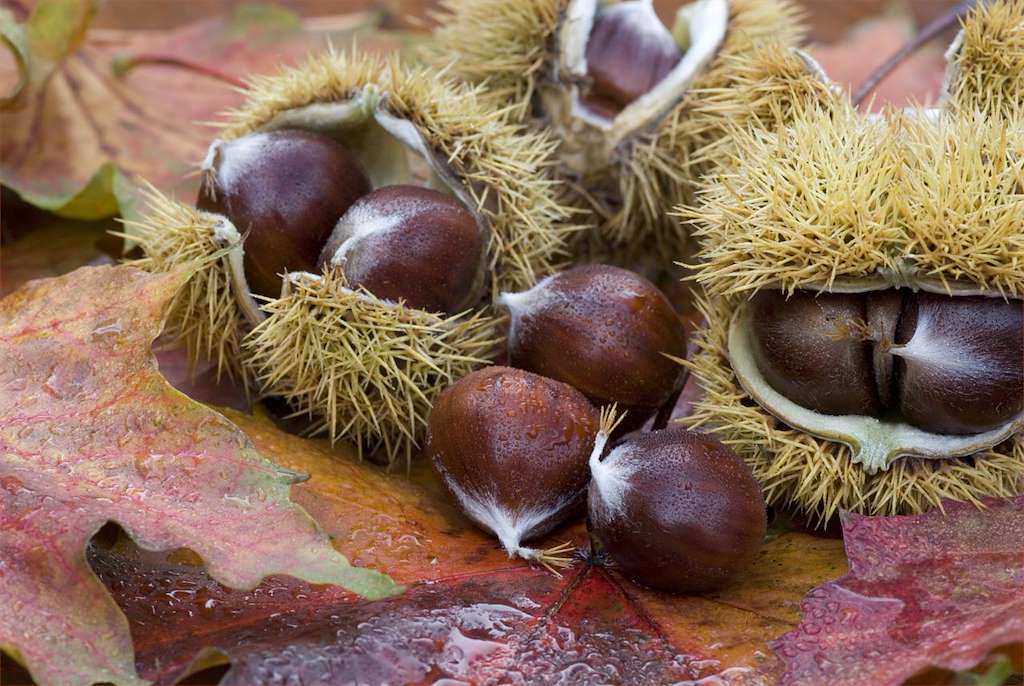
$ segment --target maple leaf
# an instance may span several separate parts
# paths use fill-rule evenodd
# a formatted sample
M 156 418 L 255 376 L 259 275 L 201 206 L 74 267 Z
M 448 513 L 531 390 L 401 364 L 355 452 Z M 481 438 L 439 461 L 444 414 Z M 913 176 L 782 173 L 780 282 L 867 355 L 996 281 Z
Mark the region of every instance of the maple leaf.
M 129 619 L 141 675 L 159 684 L 172 684 L 195 665 L 207 666 L 211 647 L 230 658 L 231 668 L 221 683 L 243 685 L 258 683 L 431 683 L 446 677 L 466 683 L 665 683 L 710 677 L 732 684 L 770 684 L 781 674 L 781 664 L 765 641 L 795 626 L 799 598 L 813 585 L 846 570 L 839 541 L 788 530 L 768 542 L 752 568 L 739 583 L 711 597 L 682 597 L 641 589 L 609 570 L 581 562 L 561 578 L 508 557 L 492 538 L 472 525 L 455 507 L 428 465 L 419 462 L 408 476 L 388 474 L 355 460 L 354 449 L 287 435 L 265 419 L 228 411 L 226 415 L 247 433 L 260 452 L 287 468 L 309 473 L 312 479 L 294 487 L 292 497 L 321 522 L 337 547 L 355 563 L 383 569 L 410 589 L 402 596 L 382 601 L 365 601 L 339 590 L 274 577 L 248 593 L 226 589 L 198 568 L 140 556 L 122 547 L 92 552 L 93 565 Z M 552 535 L 543 545 L 566 540 L 585 545 L 586 529 L 579 523 Z
M 243 93 L 194 69 L 150 66 L 116 76 L 141 56 L 213 66 L 222 74 L 236 76 L 266 72 L 298 60 L 312 50 L 324 48 L 328 37 L 347 43 L 378 20 L 372 13 L 353 15 L 350 21 L 335 22 L 331 31 L 305 30 L 297 15 L 271 6 L 239 6 L 232 16 L 201 21 L 169 32 L 104 30 L 95 36 L 87 31 L 98 4 L 96 0 L 38 0 L 27 22 L 18 24 L 10 11 L 0 8 L 0 45 L 13 51 L 19 68 L 20 83 L 0 104 L 0 182 L 36 206 L 73 218 L 94 219 L 120 214 L 131 219 L 138 201 L 135 179 L 141 177 L 166 192 L 192 197 L 199 182 L 193 172 L 204 155 L 213 131 L 196 123 L 212 121 L 222 112 L 243 102 Z
M 162 325 L 162 311 L 186 275 L 179 273 L 152 275 L 126 267 L 86 267 L 57 278 L 30 282 L 0 302 L 0 608 L 0 645 L 21 657 L 41 684 L 136 683 L 128 623 L 85 563 L 85 543 L 108 521 L 117 521 L 141 547 L 157 551 L 187 547 L 202 556 L 212 577 L 233 588 L 252 588 L 270 574 L 289 574 L 312 582 L 339 584 L 370 597 L 380 597 L 398 590 L 385 575 L 349 565 L 306 512 L 289 500 L 290 486 L 302 477 L 263 458 L 228 419 L 175 391 L 157 371 L 150 348 Z
M 965 503 L 946 502 L 943 509 L 921 515 L 889 517 L 843 514 L 843 527 L 850 570 L 847 576 L 814 589 L 803 601 L 800 627 L 780 638 L 773 646 L 787 664 L 783 684 L 841 686 L 898 684 L 931 665 L 951 670 L 971 669 L 996 647 L 1024 641 L 1024 496 L 1011 499 L 989 499 L 984 510 Z

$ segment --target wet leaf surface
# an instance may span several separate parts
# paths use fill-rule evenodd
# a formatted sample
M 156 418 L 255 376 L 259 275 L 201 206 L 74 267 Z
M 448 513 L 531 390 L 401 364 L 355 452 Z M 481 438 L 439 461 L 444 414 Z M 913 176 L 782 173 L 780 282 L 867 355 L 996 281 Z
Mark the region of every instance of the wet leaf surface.
M 290 574 L 320 583 L 340 583 L 376 598 L 395 590 L 389 579 L 374 572 L 350 567 L 308 515 L 288 499 L 297 475 L 262 458 L 239 430 L 222 416 L 174 390 L 157 371 L 149 346 L 160 330 L 163 307 L 179 285 L 184 274 L 150 275 L 125 267 L 85 267 L 62 277 L 30 282 L 0 302 L 0 552 L 0 645 L 19 653 L 41 683 L 136 682 L 132 662 L 132 646 L 125 619 L 85 563 L 84 545 L 109 520 L 117 521 L 144 549 L 161 550 L 188 547 L 200 554 L 214 577 L 233 587 L 248 589 L 270 574 Z
M 379 19 L 370 13 L 360 13 L 329 25 L 329 30 L 305 30 L 298 16 L 270 5 L 241 5 L 229 16 L 204 20 L 170 31 L 87 31 L 96 4 L 90 0 L 39 0 L 24 27 L 23 58 L 29 67 L 25 86 L 12 103 L 0 104 L 0 181 L 33 204 L 71 218 L 91 219 L 133 212 L 138 180 L 144 179 L 164 191 L 191 198 L 199 183 L 192 173 L 205 154 L 213 129 L 201 123 L 215 121 L 220 113 L 243 102 L 243 95 L 225 83 L 193 69 L 156 64 L 138 67 L 119 77 L 114 70 L 139 59 L 180 60 L 210 68 L 233 78 L 272 71 L 326 46 L 329 39 L 344 47 Z M 398 46 L 401 40 L 369 35 L 362 43 L 381 49 Z
M 664 683 L 718 676 L 727 683 L 772 684 L 782 668 L 765 641 L 795 626 L 799 598 L 816 582 L 845 571 L 840 541 L 789 531 L 770 540 L 752 570 L 737 585 L 713 597 L 678 597 L 642 590 L 609 570 L 580 563 L 561 578 L 508 559 L 492 539 L 475 528 L 454 508 L 427 466 L 419 463 L 409 475 L 383 473 L 373 465 L 355 463 L 352 451 L 282 433 L 265 419 L 231 412 L 226 415 L 247 433 L 261 453 L 288 468 L 311 474 L 310 480 L 293 488 L 293 497 L 320 521 L 338 548 L 355 563 L 382 567 L 410 589 L 401 597 L 379 602 L 365 602 L 341 591 L 282 579 L 269 580 L 252 592 L 228 591 L 197 568 L 139 559 L 131 550 L 95 551 L 92 564 L 128 616 L 136 642 L 139 674 L 158 683 L 174 683 L 205 647 L 219 648 L 233 664 L 223 683 L 432 683 L 444 678 L 456 683 Z M 582 545 L 587 540 L 581 523 L 551 535 L 546 544 L 570 540 Z
M 847 513 L 842 519 L 850 571 L 847 576 L 814 589 L 803 601 L 801 626 L 773 644 L 786 663 L 785 684 L 877 685 L 898 684 L 925 668 L 936 666 L 950 670 L 970 669 L 996 647 L 1017 644 L 1018 656 L 1024 648 L 1024 570 L 1024 497 L 989 501 L 984 511 L 967 504 L 946 502 L 946 516 L 935 510 L 921 516 L 869 517 Z

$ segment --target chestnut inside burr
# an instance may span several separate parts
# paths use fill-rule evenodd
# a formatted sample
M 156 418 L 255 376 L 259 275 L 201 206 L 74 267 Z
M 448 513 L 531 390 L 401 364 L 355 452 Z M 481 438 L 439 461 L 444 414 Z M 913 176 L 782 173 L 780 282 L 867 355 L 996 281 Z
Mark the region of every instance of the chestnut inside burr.
M 753 353 L 758 368 L 772 388 L 799 405 L 824 414 L 897 418 L 919 429 L 937 434 L 970 435 L 998 428 L 1024 412 L 1024 301 L 981 296 L 954 296 L 894 289 L 861 293 L 817 293 L 797 290 L 790 298 L 778 291 L 761 291 L 751 302 Z
M 601 10 L 595 18 L 586 46 L 587 70 L 591 85 L 583 99 L 588 108 L 605 117 L 610 118 L 653 88 L 672 71 L 682 58 L 683 53 L 672 34 L 655 13 L 651 3 L 646 0 L 629 0 Z

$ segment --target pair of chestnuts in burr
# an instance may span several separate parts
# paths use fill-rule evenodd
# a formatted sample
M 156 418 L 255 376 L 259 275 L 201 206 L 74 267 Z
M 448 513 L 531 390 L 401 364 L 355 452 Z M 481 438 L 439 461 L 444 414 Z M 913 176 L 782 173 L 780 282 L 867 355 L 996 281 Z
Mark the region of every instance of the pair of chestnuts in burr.
M 858 415 L 902 421 L 929 433 L 952 435 L 976 434 L 997 428 L 1018 417 L 1024 409 L 1024 304 L 1020 300 L 972 295 L 950 295 L 894 289 L 860 293 L 818 294 L 801 290 L 788 297 L 777 291 L 758 292 L 750 306 L 755 360 L 766 381 L 777 391 L 799 405 L 827 415 Z
M 611 559 L 625 575 L 646 586 L 674 592 L 703 592 L 720 588 L 753 560 L 765 532 L 765 503 L 751 472 L 734 453 L 707 436 L 677 429 L 631 434 L 606 451 L 615 429 L 613 402 L 637 428 L 681 387 L 683 369 L 671 358 L 685 355 L 685 341 L 680 320 L 663 294 L 651 282 L 627 270 L 599 265 L 583 265 L 547 278 L 528 291 L 498 296 L 497 302 L 510 310 L 509 361 L 514 367 L 491 367 L 472 373 L 445 390 L 435 402 L 429 419 L 427 453 L 441 479 L 468 517 L 495 535 L 509 554 L 551 565 L 567 561 L 559 549 L 543 551 L 523 545 L 565 523 L 586 506 L 594 548 Z
M 350 288 L 361 287 L 385 301 L 404 301 L 408 306 L 433 312 L 454 313 L 468 305 L 481 263 L 484 236 L 476 217 L 459 200 L 439 191 L 411 185 L 391 185 L 374 189 L 360 161 L 342 144 L 325 135 L 305 130 L 286 129 L 254 133 L 213 147 L 198 197 L 197 208 L 226 216 L 244 237 L 244 274 L 253 293 L 276 298 L 281 292 L 282 275 L 291 271 L 318 271 L 326 267 L 342 269 Z

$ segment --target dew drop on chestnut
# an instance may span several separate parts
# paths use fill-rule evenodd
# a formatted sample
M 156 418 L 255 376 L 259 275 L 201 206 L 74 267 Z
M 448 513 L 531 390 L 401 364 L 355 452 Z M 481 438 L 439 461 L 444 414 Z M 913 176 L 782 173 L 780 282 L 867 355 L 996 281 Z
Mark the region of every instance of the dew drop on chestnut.
M 322 248 L 337 221 L 358 198 L 370 191 L 370 182 L 358 159 L 341 144 L 324 135 L 308 131 L 286 129 L 249 135 L 219 144 L 212 156 L 212 168 L 204 175 L 197 202 L 197 208 L 226 216 L 244 237 L 244 269 L 251 291 L 261 295 L 276 298 L 281 292 L 281 274 L 291 271 L 313 271 Z
M 628 0 L 602 10 L 597 14 L 588 39 L 585 53 L 591 86 L 587 95 L 588 105 L 591 100 L 598 110 L 608 114 L 617 112 L 654 88 L 676 65 L 682 57 L 682 53 L 672 34 L 657 16 L 650 0 Z
M 592 480 L 588 497 L 589 523 L 594 544 L 612 559 L 616 568 L 635 582 L 654 589 L 678 593 L 698 593 L 718 590 L 732 581 L 753 563 L 766 532 L 766 508 L 762 493 L 748 466 L 731 450 L 709 435 L 680 429 L 667 430 L 631 435 L 601 459 L 591 458 Z
M 681 322 L 668 300 L 652 283 L 632 271 L 604 265 L 582 265 L 549 277 L 527 292 L 502 294 L 496 301 L 509 308 L 511 319 L 508 344 L 511 364 L 567 383 L 580 390 L 597 405 L 617 403 L 620 409 L 628 410 L 627 419 L 634 427 L 656 411 L 682 383 L 683 367 L 665 355 L 685 358 L 686 340 Z
M 352 287 L 361 286 L 382 299 L 404 302 L 412 307 L 433 312 L 453 313 L 466 306 L 481 267 L 483 235 L 475 217 L 463 204 L 449 195 L 432 189 L 408 185 L 393 185 L 380 188 L 357 200 L 341 218 L 321 253 L 319 265 L 332 264 L 341 268 Z
M 599 413 L 579 391 L 563 383 L 521 370 L 495 366 L 475 371 L 446 389 L 436 400 L 429 418 L 426 452 L 439 476 L 467 516 L 484 529 L 494 533 L 511 556 L 530 557 L 535 551 L 523 548 L 521 543 L 543 535 L 582 509 L 589 476 L 588 460 L 598 427 Z
M 798 290 L 788 297 L 777 289 L 758 292 L 750 304 L 755 363 L 771 387 L 789 399 L 804 407 L 829 415 L 878 415 L 880 408 L 873 372 L 874 366 L 872 344 L 856 328 L 868 322 L 863 294 L 820 294 Z
M 896 341 L 899 347 L 893 351 L 898 361 L 900 381 L 900 411 L 907 421 L 927 431 L 945 434 L 972 434 L 994 429 L 1024 411 L 1024 305 L 1021 301 L 979 296 L 950 296 L 921 292 L 913 295 L 899 323 Z

